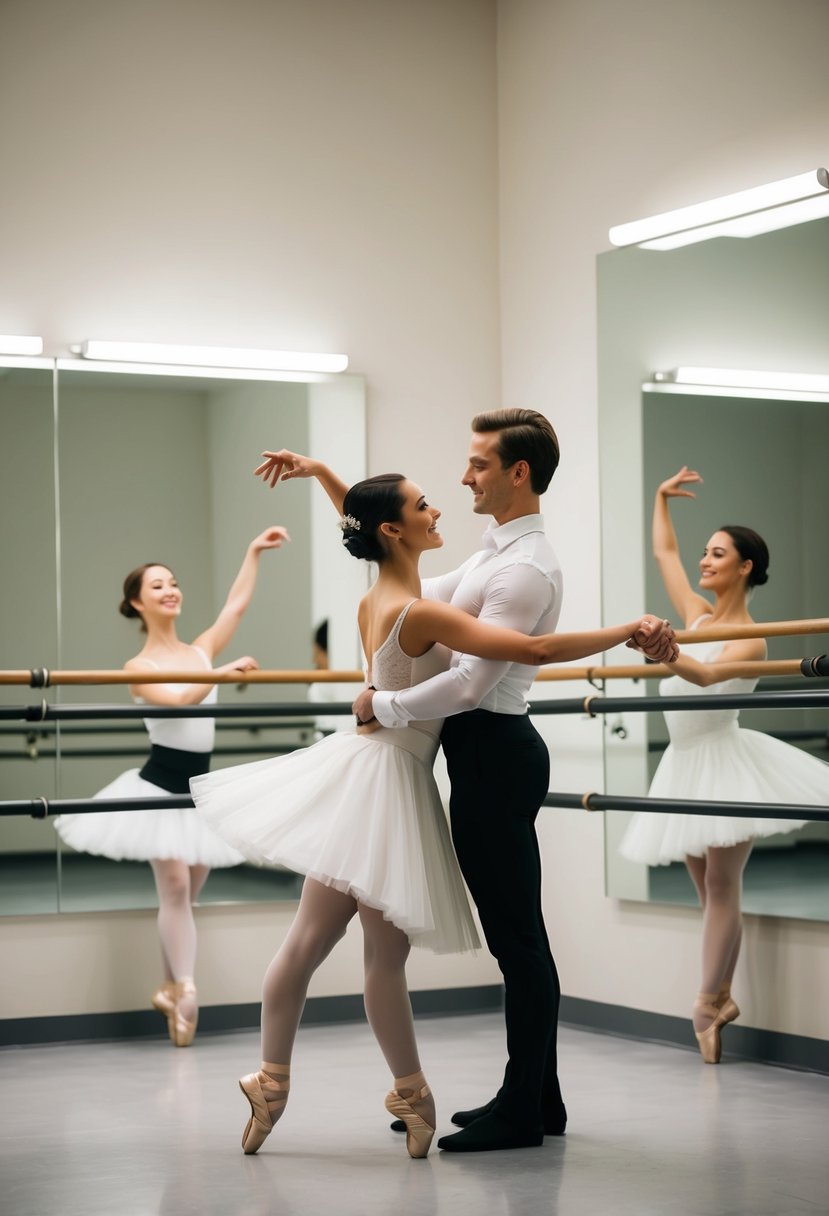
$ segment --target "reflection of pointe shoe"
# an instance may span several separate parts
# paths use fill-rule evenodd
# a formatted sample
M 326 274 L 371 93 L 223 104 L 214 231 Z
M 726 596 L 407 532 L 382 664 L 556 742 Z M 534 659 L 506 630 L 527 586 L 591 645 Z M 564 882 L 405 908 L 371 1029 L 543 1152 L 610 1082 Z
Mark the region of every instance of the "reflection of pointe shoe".
M 266 1069 L 284 1076 L 284 1080 L 276 1080 L 264 1069 L 240 1078 L 239 1085 L 251 1107 L 251 1115 L 243 1132 L 242 1145 L 244 1153 L 249 1155 L 256 1153 L 272 1130 L 275 1123 L 282 1113 L 287 1101 L 290 1083 L 286 1076 L 288 1071 L 284 1066 L 267 1064 Z
M 716 1064 L 720 1062 L 722 1049 L 721 1040 L 721 1028 L 729 1019 L 725 1018 L 716 1003 L 717 994 L 705 993 L 700 993 L 696 999 L 694 1006 L 695 1011 L 711 1017 L 712 1021 L 708 1027 L 701 1031 L 694 1031 L 703 1060 L 707 1063 Z
M 181 1012 L 180 1003 L 184 998 L 191 998 L 195 1004 L 196 996 L 196 987 L 192 979 L 185 979 L 173 984 L 174 1007 L 172 1015 L 168 1019 L 171 1040 L 176 1047 L 186 1047 L 192 1044 L 196 1031 L 198 1020 L 198 1008 L 189 1019 Z
M 151 1005 L 167 1019 L 168 1031 L 171 1041 L 175 1042 L 174 1031 L 175 997 L 175 982 L 171 980 L 165 980 L 162 984 L 151 996 Z
M 395 1116 L 405 1124 L 406 1134 L 406 1145 L 410 1158 L 425 1158 L 428 1153 L 435 1131 L 414 1108 L 415 1104 L 430 1096 L 431 1092 L 427 1084 L 406 1098 L 402 1097 L 397 1090 L 393 1090 L 386 1096 L 385 1105 L 387 1111 Z

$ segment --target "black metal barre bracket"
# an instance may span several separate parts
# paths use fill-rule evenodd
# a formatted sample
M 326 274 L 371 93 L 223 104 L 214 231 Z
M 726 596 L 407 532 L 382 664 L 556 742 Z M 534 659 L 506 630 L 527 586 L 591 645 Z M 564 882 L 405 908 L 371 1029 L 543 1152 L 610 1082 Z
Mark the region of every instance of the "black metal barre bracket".
M 674 813 L 733 817 L 823 821 L 829 823 L 829 806 L 824 806 L 717 801 L 665 799 L 593 793 L 577 794 L 550 791 L 544 799 L 544 806 L 568 809 L 584 809 L 590 811 L 638 811 L 652 813 Z
M 814 678 L 829 675 L 829 655 L 823 654 L 810 659 L 805 658 L 801 661 L 800 668 L 802 675 L 807 678 Z

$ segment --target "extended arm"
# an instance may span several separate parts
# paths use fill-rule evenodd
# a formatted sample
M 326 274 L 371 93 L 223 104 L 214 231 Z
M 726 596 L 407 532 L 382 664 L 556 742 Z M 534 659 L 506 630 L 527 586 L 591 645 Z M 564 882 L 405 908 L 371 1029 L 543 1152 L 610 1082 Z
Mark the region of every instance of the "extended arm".
M 657 489 L 652 522 L 652 537 L 653 553 L 660 571 L 663 583 L 673 605 L 685 623 L 689 624 L 701 615 L 710 611 L 710 604 L 693 590 L 681 560 L 678 543 L 670 513 L 669 499 L 673 497 L 696 498 L 695 492 L 681 488 L 685 484 L 703 482 L 700 474 L 684 466 L 677 474 L 663 482 Z
M 175 689 L 164 683 L 129 684 L 130 694 L 151 704 L 162 706 L 181 707 L 197 705 L 203 702 L 214 685 L 209 683 L 188 684 L 181 688 Z M 258 663 L 251 656 L 245 656 L 214 669 L 218 673 L 238 671 L 242 672 L 258 669 Z M 137 674 L 148 671 L 147 660 L 136 658 L 125 663 L 123 670 Z
M 254 472 L 273 488 L 280 482 L 298 478 L 315 477 L 326 492 L 338 514 L 342 516 L 344 499 L 349 487 L 323 462 L 283 449 L 275 452 L 263 451 L 264 462 Z
M 673 672 L 685 680 L 700 687 L 708 687 L 731 679 L 740 677 L 742 673 L 734 668 L 734 664 L 749 662 L 760 662 L 765 659 L 767 651 L 764 639 L 751 639 L 729 643 L 723 650 L 716 661 L 704 663 L 685 655 L 681 654 L 673 665 Z
M 526 665 L 538 665 L 573 661 L 605 651 L 641 635 L 642 639 L 659 629 L 666 633 L 665 622 L 647 614 L 627 623 L 593 630 L 562 634 L 554 633 L 532 636 L 476 618 L 448 604 L 420 600 L 411 607 L 401 632 L 401 642 L 407 653 L 423 653 L 437 642 L 457 652 L 487 659 L 503 660 Z M 671 661 L 673 652 L 666 639 L 665 658 Z
M 261 554 L 266 550 L 279 548 L 290 539 L 285 527 L 273 526 L 263 532 L 250 543 L 239 571 L 231 587 L 224 605 L 213 625 L 193 641 L 212 659 L 228 645 L 250 603 L 257 580 Z

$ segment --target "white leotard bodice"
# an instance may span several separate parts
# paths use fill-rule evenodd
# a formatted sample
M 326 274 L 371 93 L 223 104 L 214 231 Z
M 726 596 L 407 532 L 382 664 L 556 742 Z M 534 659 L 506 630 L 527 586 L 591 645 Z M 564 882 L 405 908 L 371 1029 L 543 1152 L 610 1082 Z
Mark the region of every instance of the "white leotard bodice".
M 146 718 L 144 722 L 152 744 L 180 750 L 201 753 L 212 752 L 215 740 L 215 719 L 208 717 L 194 718 Z M 214 685 L 201 703 L 203 705 L 216 704 L 219 689 Z M 191 684 L 171 683 L 163 686 L 176 691 L 191 688 Z M 211 670 L 210 660 L 202 649 L 194 646 L 194 648 L 204 660 L 206 667 Z M 144 698 L 134 697 L 136 704 L 148 704 Z M 159 666 L 151 660 L 145 659 L 156 670 L 160 670 Z
M 739 716 L 739 709 L 711 710 L 696 711 L 662 711 L 672 744 L 679 747 L 690 746 L 701 736 L 735 727 Z M 746 694 L 753 691 L 757 683 L 757 678 L 738 678 L 726 680 L 703 688 L 678 676 L 672 676 L 660 682 L 660 695 L 667 696 Z M 682 652 L 702 663 L 712 663 L 719 657 L 727 642 L 710 642 L 686 643 L 682 648 Z M 708 613 L 691 623 L 690 630 L 696 629 L 710 618 Z
M 414 658 L 405 654 L 400 647 L 399 633 L 408 611 L 416 600 L 412 600 L 403 608 L 386 639 L 374 653 L 371 664 L 371 682 L 378 691 L 396 691 L 416 685 L 448 669 L 451 658 L 451 651 L 437 642 L 424 655 Z M 436 740 L 439 736 L 443 719 L 409 722 L 407 729 L 426 734 Z

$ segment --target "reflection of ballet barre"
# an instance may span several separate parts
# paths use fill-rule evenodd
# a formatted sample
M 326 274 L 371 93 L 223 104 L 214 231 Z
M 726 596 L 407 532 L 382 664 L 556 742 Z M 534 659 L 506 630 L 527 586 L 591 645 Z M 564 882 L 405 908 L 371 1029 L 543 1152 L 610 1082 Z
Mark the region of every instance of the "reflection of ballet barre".
M 268 684 L 273 685 L 319 683 L 318 675 L 325 675 L 327 683 L 364 683 L 364 674 L 356 671 L 331 671 L 320 673 L 296 670 L 263 670 L 243 673 L 220 673 L 185 671 L 153 672 L 142 673 L 140 683 L 236 684 Z M 45 668 L 0 671 L 0 685 L 20 685 L 36 688 L 70 685 L 122 685 L 136 683 L 135 676 L 122 670 L 91 670 L 53 671 Z M 536 675 L 537 682 L 610 679 L 660 679 L 674 674 L 670 665 L 645 663 L 622 666 L 552 666 L 541 668 Z M 718 665 L 724 679 L 802 675 L 807 676 L 829 676 L 829 657 L 822 655 L 812 658 L 727 663 Z M 313 712 L 318 703 L 307 702 L 294 712 Z M 330 708 L 326 702 L 325 713 Z
M 741 818 L 762 818 L 823 821 L 829 823 L 829 806 L 822 807 L 790 804 L 768 804 L 741 802 L 668 799 L 618 795 L 589 792 L 584 794 L 555 792 L 550 791 L 544 800 L 543 806 L 592 811 L 641 811 L 653 813 L 675 813 L 734 817 Z
M 549 792 L 543 801 L 545 806 L 592 811 L 612 810 L 617 811 L 637 810 L 658 813 L 678 813 L 738 817 L 829 821 L 829 808 L 810 805 L 748 803 L 744 802 L 674 800 L 604 794 L 590 792 L 585 794 Z M 193 807 L 192 799 L 186 795 L 170 795 L 141 799 L 56 799 L 40 798 L 0 802 L 0 817 L 25 815 L 37 819 L 45 819 L 51 815 L 158 810 Z

